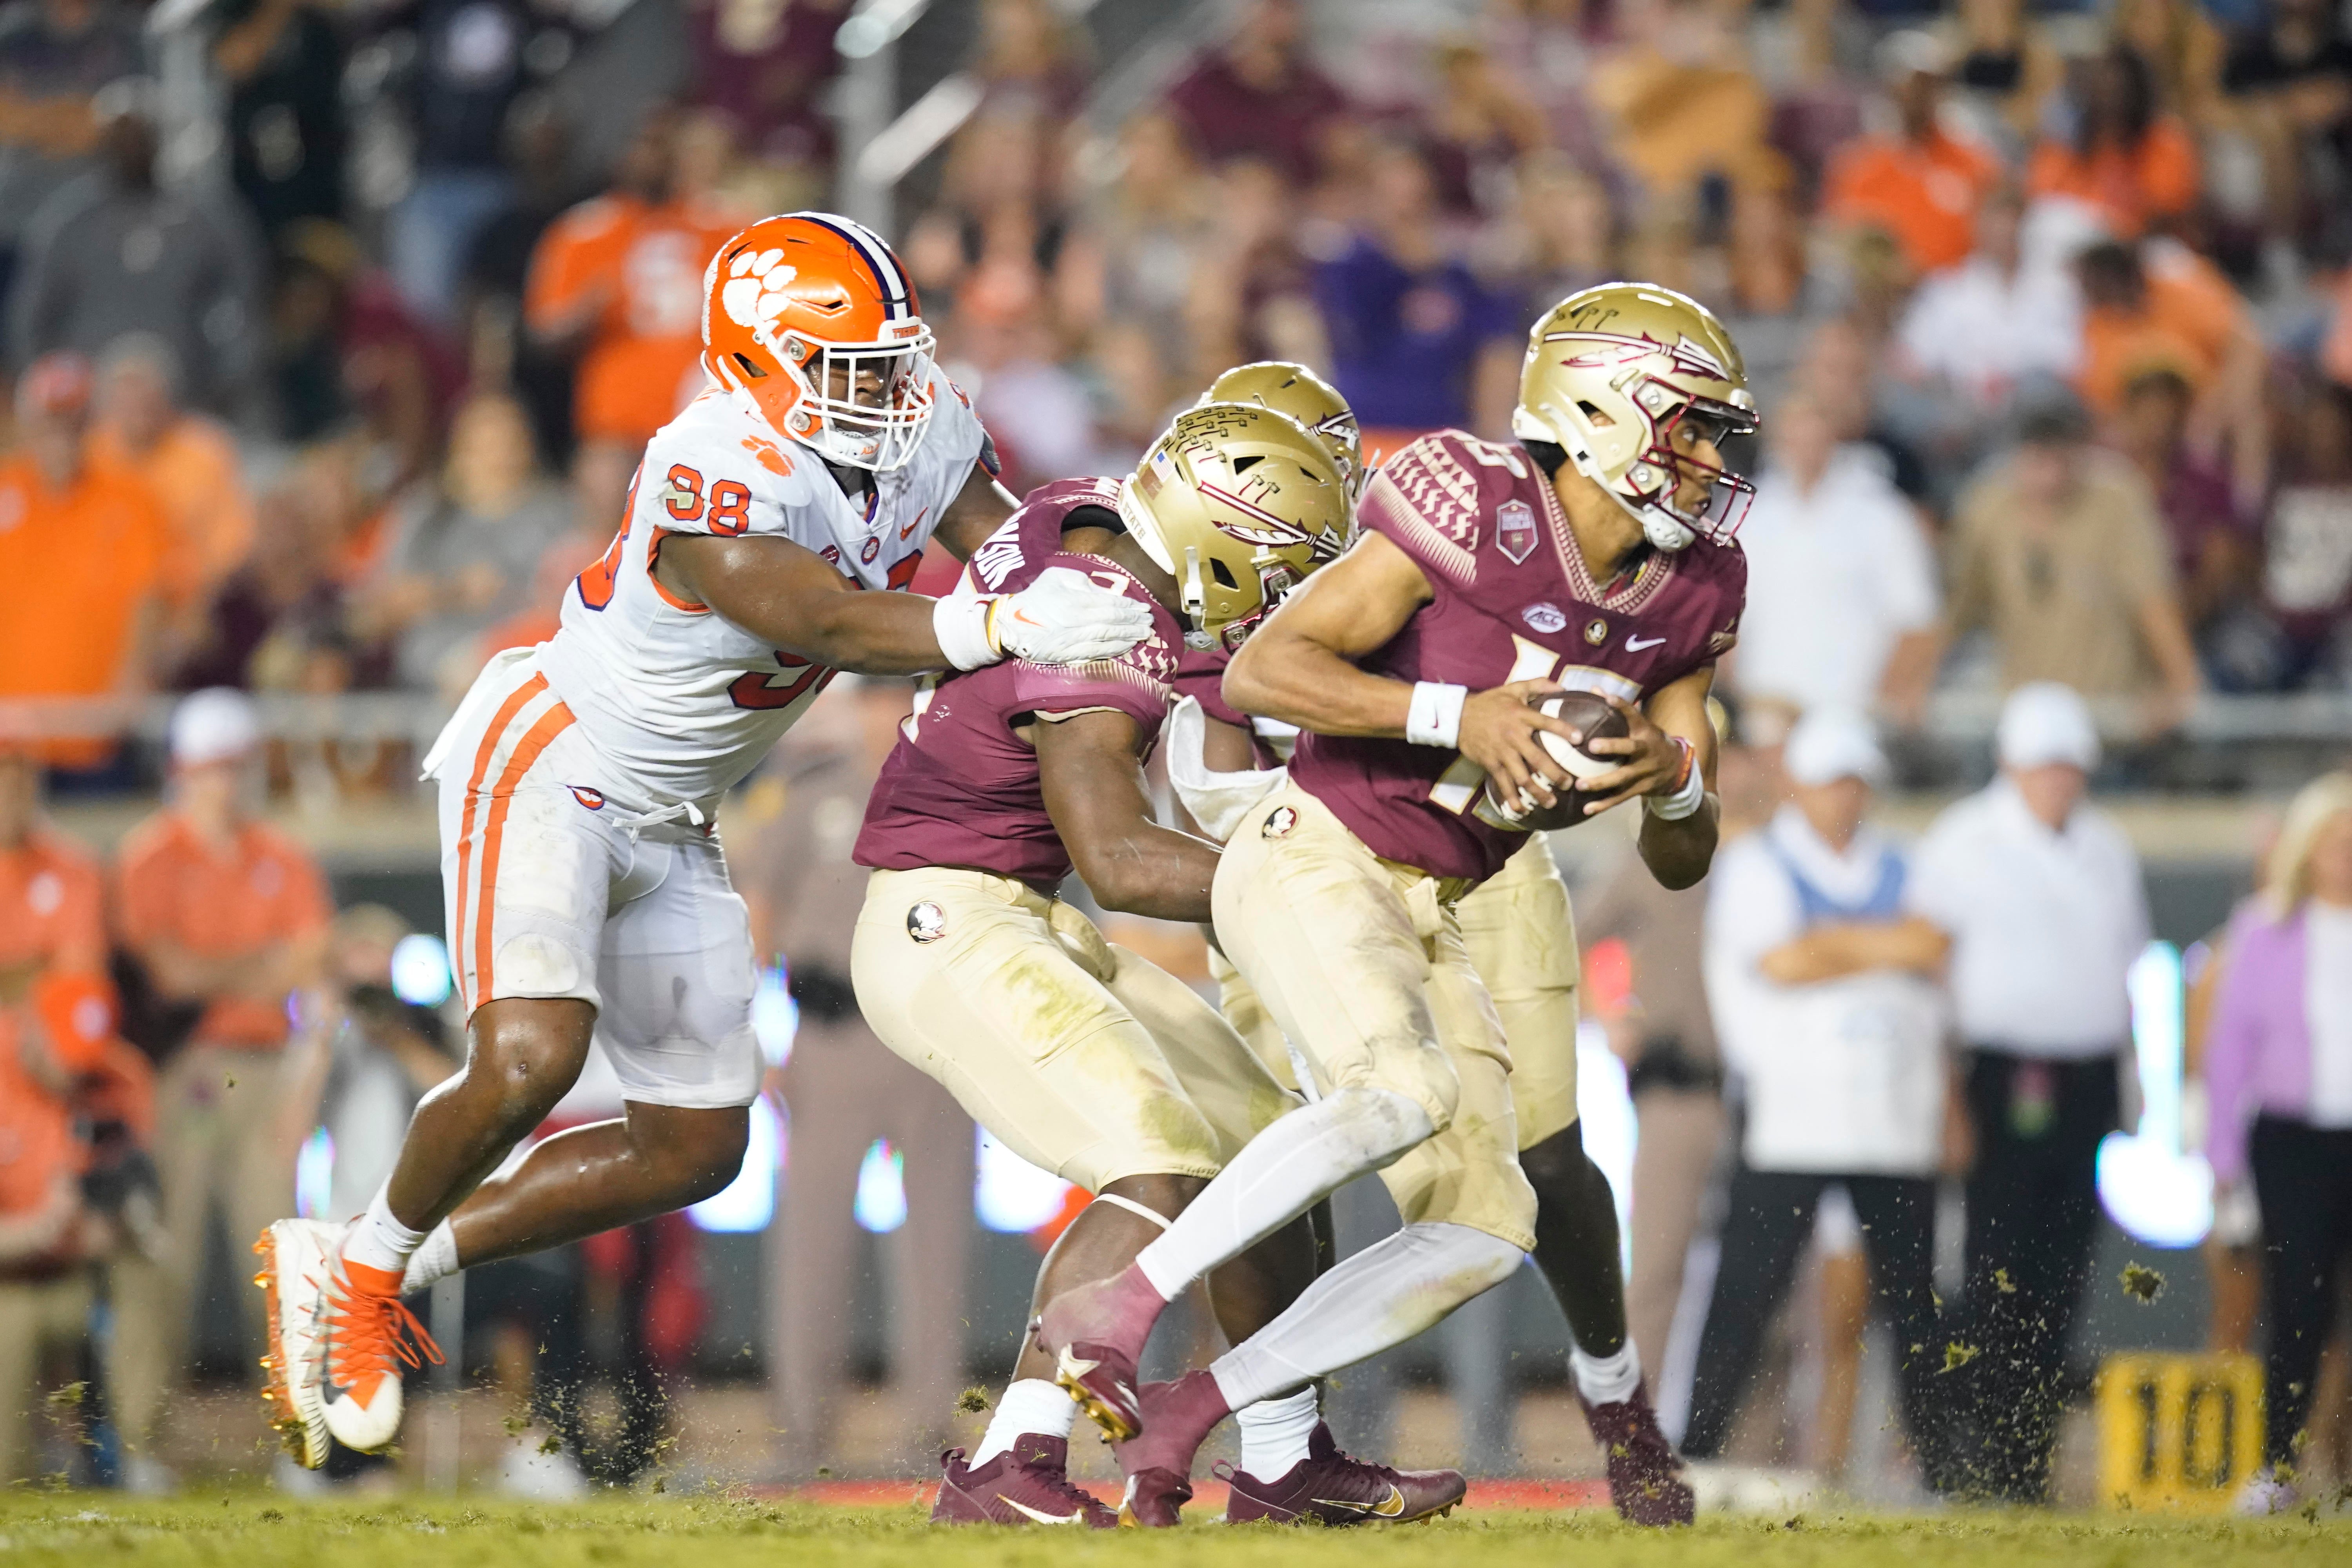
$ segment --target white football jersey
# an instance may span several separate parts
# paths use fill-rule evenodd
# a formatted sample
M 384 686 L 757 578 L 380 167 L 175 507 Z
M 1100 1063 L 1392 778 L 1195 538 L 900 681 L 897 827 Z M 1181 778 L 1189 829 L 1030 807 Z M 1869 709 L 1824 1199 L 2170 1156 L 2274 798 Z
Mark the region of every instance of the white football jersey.
M 678 599 L 656 580 L 652 568 L 662 540 L 669 534 L 780 534 L 818 553 L 864 589 L 903 590 L 911 581 L 940 520 L 982 460 L 987 437 L 961 392 L 934 372 L 934 411 L 913 458 L 898 468 L 877 474 L 870 501 L 851 499 L 814 453 L 779 437 L 764 420 L 720 389 L 706 390 L 650 439 L 634 481 L 621 530 L 604 556 L 566 590 L 558 635 L 537 650 L 536 665 L 614 773 L 596 786 L 648 810 L 690 802 L 705 809 L 753 769 L 836 673 L 771 647 L 704 605 Z

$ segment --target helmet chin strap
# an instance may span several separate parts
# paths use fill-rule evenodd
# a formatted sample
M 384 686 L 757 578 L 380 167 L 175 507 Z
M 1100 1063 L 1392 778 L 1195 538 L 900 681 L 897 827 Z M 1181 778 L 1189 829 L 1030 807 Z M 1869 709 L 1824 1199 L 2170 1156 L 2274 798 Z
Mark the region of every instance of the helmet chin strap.
M 1181 603 L 1182 611 L 1193 631 L 1204 631 L 1205 604 L 1205 591 L 1202 574 L 1199 549 L 1188 544 L 1185 548 L 1185 569 L 1181 586 Z

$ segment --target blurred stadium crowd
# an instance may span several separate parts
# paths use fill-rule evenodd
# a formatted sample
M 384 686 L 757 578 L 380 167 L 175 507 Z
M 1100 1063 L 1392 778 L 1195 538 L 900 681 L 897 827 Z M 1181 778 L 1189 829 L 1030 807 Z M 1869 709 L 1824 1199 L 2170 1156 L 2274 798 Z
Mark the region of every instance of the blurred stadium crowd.
M 2352 582 L 2351 37 L 2328 0 L 2119 0 L 2112 10 L 1985 0 L 1946 15 L 1899 0 L 1507 0 L 1452 5 L 1198 8 L 1214 45 L 1104 124 L 1083 5 L 990 0 L 970 10 L 962 121 L 897 194 L 898 230 L 950 368 L 976 395 L 1021 482 L 1124 468 L 1171 409 L 1227 364 L 1277 354 L 1328 367 L 1373 431 L 1503 430 L 1524 324 L 1538 303 L 1621 272 L 1677 284 L 1725 311 L 1774 411 L 1742 691 L 1803 706 L 1834 690 L 1916 721 L 1954 635 L 1989 629 L 1989 655 L 1947 661 L 1946 682 L 2061 675 L 2167 729 L 2194 692 L 2342 689 Z M 696 376 L 697 283 L 710 244 L 754 214 L 832 198 L 845 0 L 438 0 L 407 5 L 18 0 L 0 27 L 0 242 L 16 421 L 0 492 L 0 699 L 229 686 L 297 692 L 460 689 L 488 650 L 546 633 L 559 585 L 609 531 L 636 449 Z M 2041 494 L 2085 543 L 2019 550 L 2017 498 Z
M 2092 700 L 2113 784 L 2165 782 L 2166 742 L 2210 694 L 2352 694 L 2352 8 L 2332 1 L 1525 0 L 1159 5 L 1156 47 L 1106 49 L 1118 0 L 940 0 L 928 21 L 964 41 L 886 205 L 948 366 L 988 422 L 1015 490 L 1066 474 L 1119 473 L 1219 370 L 1271 356 L 1327 369 L 1380 447 L 1444 425 L 1506 437 L 1527 321 L 1568 290 L 1628 274 L 1685 289 L 1721 312 L 1748 355 L 1765 417 L 1747 622 L 1725 680 L 1769 773 L 1790 722 L 1819 708 L 1874 713 L 1908 782 L 1950 784 L 1969 771 L 1918 735 L 1940 702 L 2060 680 Z M 321 1103 L 372 1106 L 337 1137 L 336 1198 L 373 1187 L 357 1152 L 446 1069 L 450 1031 L 392 984 L 398 917 L 333 906 L 309 852 L 254 815 L 240 768 L 258 757 L 267 787 L 367 805 L 407 797 L 415 745 L 285 737 L 219 688 L 311 698 L 391 692 L 453 702 L 491 652 L 551 636 L 563 585 L 605 545 L 642 443 L 698 384 L 700 277 L 716 242 L 764 212 L 878 199 L 846 136 L 860 67 L 927 9 L 902 0 L 13 0 L 0 11 L 0 274 L 11 396 L 0 468 L 0 1024 L 16 1037 L 0 1103 L 15 1152 L 0 1162 L 0 1465 L 29 1463 L 20 1406 L 43 1343 L 79 1343 L 94 1289 L 113 1303 L 104 1386 L 134 1481 L 161 1392 L 177 1381 L 210 1207 L 239 1239 L 286 1207 Z M 803 863 L 839 859 L 887 723 L 842 688 L 838 732 L 779 761 L 739 870 L 772 952 L 825 940 Z M 877 1136 L 907 1154 L 906 1193 L 970 1193 L 969 1134 L 877 1048 L 836 1086 L 848 1171 Z M 594 1288 L 627 1300 L 623 1365 L 682 1365 L 697 1313 L 680 1227 L 646 1226 L 611 1249 Z M 40 820 L 37 804 L 149 795 L 169 776 L 171 805 L 118 846 L 110 874 Z M 1722 1076 L 1699 1005 L 1688 1074 L 1624 1036 L 1637 1089 L 1711 1100 Z M 782 1326 L 768 1363 L 805 1411 L 843 1342 Z M 1599 919 L 1683 942 L 1678 989 L 1696 993 L 1704 900 Z M 524 1332 L 498 1352 L 520 1384 L 549 1331 L 527 1265 L 504 1265 Z M 1680 1141 L 1712 1162 L 1720 1110 L 1660 1100 L 1659 1150 Z M 803 1035 L 843 1023 L 818 951 L 800 988 Z M 110 950 L 131 1049 L 85 1026 Z M 796 1277 L 833 1292 L 845 1251 L 812 1231 Z M 945 1115 L 963 1152 L 921 1171 L 924 1115 Z M 1711 1374 L 1718 1429 L 1746 1375 L 1737 1347 Z M 1645 1310 L 1672 1315 L 1681 1241 Z M 919 1255 L 960 1270 L 961 1222 Z M 157 748 L 156 697 L 194 691 Z M 560 1392 L 540 1412 L 579 1448 Z M 2313 1038 L 2352 1052 L 2333 1012 Z M 35 1036 L 90 1053 L 50 1062 Z

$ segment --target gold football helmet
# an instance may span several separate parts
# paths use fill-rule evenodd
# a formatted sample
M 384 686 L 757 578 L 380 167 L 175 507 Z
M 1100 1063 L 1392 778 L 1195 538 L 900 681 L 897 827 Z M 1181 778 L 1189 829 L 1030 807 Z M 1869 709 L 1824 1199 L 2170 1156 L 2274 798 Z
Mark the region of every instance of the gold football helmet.
M 1195 406 L 1216 403 L 1256 404 L 1290 417 L 1316 437 L 1330 455 L 1342 478 L 1350 501 L 1358 499 L 1367 479 L 1360 427 L 1351 407 L 1339 392 L 1307 366 L 1291 362 L 1269 361 L 1239 365 L 1220 374 Z
M 1213 403 L 1181 412 L 1120 488 L 1118 512 L 1149 555 L 1178 581 L 1189 646 L 1236 647 L 1290 588 L 1343 550 L 1349 539 L 1351 510 L 1344 479 L 1321 442 L 1290 417 L 1257 404 Z
M 1551 309 L 1531 329 L 1514 420 L 1515 435 L 1562 447 L 1580 472 L 1601 486 L 1640 521 L 1651 544 L 1663 551 L 1680 551 L 1701 536 L 1718 543 L 1729 542 L 1754 492 L 1752 485 L 1723 459 L 1724 443 L 1754 431 L 1759 421 L 1739 351 L 1718 319 L 1697 301 L 1654 284 L 1616 282 L 1580 290 Z M 1686 495 L 1696 484 L 1704 487 L 1700 498 Z

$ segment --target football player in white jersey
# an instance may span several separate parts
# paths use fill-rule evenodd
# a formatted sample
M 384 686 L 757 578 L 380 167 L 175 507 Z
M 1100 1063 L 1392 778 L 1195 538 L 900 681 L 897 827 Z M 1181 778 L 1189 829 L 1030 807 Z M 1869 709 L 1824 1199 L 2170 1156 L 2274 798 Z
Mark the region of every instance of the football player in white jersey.
M 384 1448 L 399 1427 L 402 1365 L 436 1353 L 399 1297 L 462 1267 L 536 1250 L 694 1203 L 727 1185 L 739 1169 L 763 1067 L 748 1016 L 755 973 L 745 908 L 730 886 L 711 821 L 720 796 L 752 769 L 838 668 L 888 675 L 978 667 L 1009 656 L 1057 664 L 1115 657 L 1152 631 L 1144 607 L 1065 568 L 1013 595 L 924 599 L 902 593 L 932 541 L 961 559 L 1012 512 L 989 440 L 961 393 L 931 365 L 932 341 L 898 260 L 876 235 L 845 218 L 804 212 L 761 220 L 721 247 L 705 277 L 704 364 L 712 384 L 649 442 L 611 549 L 568 589 L 555 638 L 493 659 L 425 761 L 438 786 L 447 929 L 471 1032 L 467 1067 L 419 1105 L 389 1183 L 349 1227 L 281 1220 L 257 1242 L 270 1308 L 272 1412 L 298 1460 L 323 1464 L 330 1435 L 362 1452 Z M 624 1083 L 625 1116 L 550 1138 L 488 1182 L 578 1075 L 593 1034 Z

